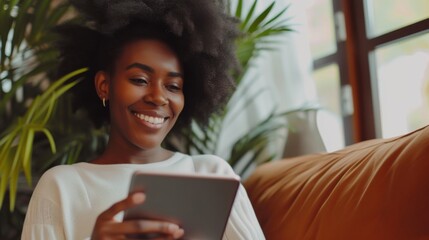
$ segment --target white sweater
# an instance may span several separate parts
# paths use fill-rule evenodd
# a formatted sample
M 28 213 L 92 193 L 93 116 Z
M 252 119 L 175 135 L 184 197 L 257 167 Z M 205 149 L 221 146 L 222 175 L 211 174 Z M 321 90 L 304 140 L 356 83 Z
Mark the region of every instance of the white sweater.
M 63 239 L 76 240 L 89 239 L 97 216 L 116 202 L 127 196 L 131 176 L 137 170 L 149 170 L 167 172 L 194 173 L 202 174 L 206 173 L 224 175 L 235 175 L 231 167 L 224 160 L 212 155 L 189 156 L 176 152 L 170 159 L 160 162 L 145 164 L 121 164 L 101 165 L 86 163 L 80 163 L 55 167 L 47 171 L 40 180 L 32 196 L 27 213 L 22 234 L 22 240 L 59 240 Z M 238 239 L 253 240 L 265 239 L 257 220 L 250 202 L 244 188 L 240 185 L 225 232 L 223 239 L 234 240 Z M 122 215 L 118 214 L 116 220 L 122 220 Z

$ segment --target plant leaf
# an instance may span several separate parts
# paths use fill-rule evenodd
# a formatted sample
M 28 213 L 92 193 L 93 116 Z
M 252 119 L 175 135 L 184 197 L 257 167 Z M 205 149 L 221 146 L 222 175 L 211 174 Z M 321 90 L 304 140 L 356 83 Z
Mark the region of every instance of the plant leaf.
M 235 17 L 239 18 L 240 19 L 242 15 L 243 4 L 243 0 L 238 0 L 238 1 L 235 13 Z
M 39 40 L 42 36 L 42 29 L 43 29 L 46 16 L 48 16 L 49 7 L 51 2 L 51 0 L 40 0 L 36 2 L 34 15 L 34 19 L 32 22 L 31 33 L 29 36 L 29 40 L 28 38 L 29 44 L 33 46 L 37 44 Z
M 10 50 L 13 52 L 20 47 L 25 36 L 25 35 L 27 28 L 28 23 L 29 25 L 29 18 L 30 18 L 28 14 L 30 6 L 31 6 L 31 0 L 26 0 L 19 4 L 19 8 L 18 15 L 16 16 L 14 25 L 13 30 L 13 36 L 11 44 L 12 49 Z
M 43 130 L 42 128 L 42 132 L 44 133 L 48 140 L 49 141 L 52 153 L 55 153 L 56 151 L 56 147 L 54 139 L 52 135 L 48 130 L 44 128 Z
M 42 116 L 48 115 L 47 118 L 52 115 L 52 107 L 45 104 L 52 105 L 56 104 L 52 101 L 57 99 L 78 82 L 80 80 L 74 80 L 73 82 L 63 85 L 67 81 L 88 69 L 79 69 L 65 76 L 53 84 L 42 94 L 35 99 L 27 111 L 23 118 L 19 118 L 16 124 L 11 126 L 6 130 L 6 134 L 0 140 L 0 174 L 1 178 L 0 189 L 0 203 L 2 203 L 7 186 L 9 182 L 10 202 L 10 209 L 13 210 L 15 206 L 17 185 L 18 178 L 21 171 L 23 171 L 29 183 L 31 183 L 31 160 L 32 144 L 34 137 L 35 131 L 40 131 L 45 135 L 51 148 L 52 152 L 56 152 L 56 147 L 54 139 L 49 130 L 45 126 L 48 120 L 43 116 L 44 121 L 40 121 L 40 117 L 33 117 L 38 114 Z M 19 139 L 16 147 L 11 147 L 15 139 Z
M 0 208 L 1 210 L 2 206 L 7 188 L 10 174 L 10 173 L 11 172 L 3 170 L 6 169 L 10 169 L 10 162 L 8 161 L 7 160 L 4 164 L 4 168 L 5 169 L 0 169 L 1 170 L 0 173 Z
M 263 28 L 267 27 L 270 24 L 274 22 L 279 19 L 289 7 L 288 5 L 286 8 L 285 8 L 281 11 L 275 16 L 262 25 L 262 29 Z M 285 21 L 288 19 L 283 20 Z
M 28 134 L 26 140 L 25 146 L 26 146 L 23 158 L 23 166 L 22 164 L 23 170 L 28 184 L 29 182 L 30 186 L 32 184 L 31 171 L 31 165 L 29 164 L 31 161 L 31 155 L 33 144 L 32 145 L 34 138 L 34 130 L 30 128 L 28 131 Z
M 247 26 L 249 22 L 252 17 L 256 7 L 258 0 L 254 0 L 254 1 L 249 11 L 246 16 L 246 17 L 242 23 L 240 28 L 243 30 L 246 30 Z
M 248 30 L 249 33 L 252 33 L 257 30 L 260 25 L 266 18 L 273 8 L 275 4 L 275 2 L 273 2 L 253 21 Z

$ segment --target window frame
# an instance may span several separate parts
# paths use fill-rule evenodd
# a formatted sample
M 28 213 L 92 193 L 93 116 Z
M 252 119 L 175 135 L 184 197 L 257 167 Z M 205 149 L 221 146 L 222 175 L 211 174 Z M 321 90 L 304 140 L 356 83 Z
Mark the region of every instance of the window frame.
M 381 126 L 379 106 L 377 92 L 377 77 L 374 68 L 370 66 L 375 66 L 375 58 L 374 53 L 375 49 L 384 45 L 393 43 L 408 37 L 421 35 L 429 32 L 429 18 L 414 23 L 386 33 L 373 37 L 367 36 L 367 25 L 365 21 L 365 0 L 331 0 L 333 8 L 336 36 L 337 52 L 314 60 L 313 65 L 314 71 L 330 64 L 338 64 L 340 72 L 340 79 L 341 89 L 347 85 L 351 85 L 353 105 L 354 110 L 352 114 L 342 116 L 344 126 L 345 140 L 345 144 L 349 145 L 353 143 L 381 137 Z M 345 31 L 346 35 L 345 39 L 341 39 L 337 33 L 341 31 Z M 339 13 L 343 15 L 345 19 L 337 19 L 335 16 Z M 343 100 L 345 98 L 343 91 L 339 94 Z M 342 106 L 345 103 L 341 101 Z

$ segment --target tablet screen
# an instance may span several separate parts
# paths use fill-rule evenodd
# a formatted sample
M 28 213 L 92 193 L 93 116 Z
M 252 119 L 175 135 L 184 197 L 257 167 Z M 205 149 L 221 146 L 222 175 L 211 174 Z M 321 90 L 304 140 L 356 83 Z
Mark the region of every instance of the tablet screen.
M 135 192 L 140 191 L 146 193 L 146 199 L 144 203 L 134 208 L 125 211 L 124 219 L 147 219 L 166 220 L 177 224 L 186 231 L 183 239 L 209 239 L 221 240 L 223 235 L 230 213 L 239 185 L 239 180 L 238 178 L 215 175 L 191 175 L 177 174 L 136 172 L 132 178 L 130 186 L 130 192 Z

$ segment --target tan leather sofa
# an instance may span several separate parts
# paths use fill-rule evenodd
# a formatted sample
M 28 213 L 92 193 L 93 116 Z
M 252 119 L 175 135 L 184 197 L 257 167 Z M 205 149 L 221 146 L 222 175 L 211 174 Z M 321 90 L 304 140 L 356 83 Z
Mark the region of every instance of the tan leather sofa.
M 244 183 L 266 237 L 270 240 L 304 239 L 325 239 L 330 240 L 341 239 L 429 239 L 429 126 L 403 136 L 389 139 L 376 139 L 355 144 L 338 151 L 330 153 L 308 155 L 271 162 L 259 167 Z

